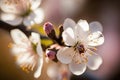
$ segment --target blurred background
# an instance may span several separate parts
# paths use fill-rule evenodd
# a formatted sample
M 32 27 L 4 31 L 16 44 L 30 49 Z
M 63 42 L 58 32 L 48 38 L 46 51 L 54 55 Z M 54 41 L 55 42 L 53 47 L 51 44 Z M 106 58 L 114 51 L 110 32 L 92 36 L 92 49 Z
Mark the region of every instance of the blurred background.
M 51 22 L 52 23 L 56 26 L 57 26 L 61 25 L 64 21 L 64 19 L 68 17 L 71 18 L 77 22 L 80 19 L 84 19 L 88 21 L 89 23 L 93 21 L 99 21 L 103 26 L 103 33 L 105 37 L 105 42 L 102 46 L 98 47 L 97 53 L 101 55 L 103 59 L 103 63 L 99 69 L 95 71 L 92 71 L 88 69 L 87 70 L 83 75 L 79 76 L 72 75 L 70 80 L 120 80 L 120 38 L 119 33 L 120 35 L 120 9 L 119 0 L 42 0 L 42 2 L 41 7 L 43 8 L 45 17 L 44 21 L 39 25 L 41 26 L 47 21 Z M 47 75 L 46 73 L 47 67 L 48 66 L 45 62 L 43 68 L 41 77 L 37 79 L 34 79 L 32 74 L 34 74 L 32 72 L 28 73 L 23 72 L 15 63 L 14 57 L 15 56 L 11 55 L 10 49 L 8 44 L 12 42 L 9 32 L 13 27 L 1 21 L 0 22 L 0 80 L 50 80 Z M 30 33 L 25 33 L 28 34 Z

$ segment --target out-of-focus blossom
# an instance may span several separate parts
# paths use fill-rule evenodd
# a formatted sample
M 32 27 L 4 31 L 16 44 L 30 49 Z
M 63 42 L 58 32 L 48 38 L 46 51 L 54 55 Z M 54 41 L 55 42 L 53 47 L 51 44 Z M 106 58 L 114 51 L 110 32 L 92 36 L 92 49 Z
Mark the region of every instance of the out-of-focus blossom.
M 70 65 L 69 66 L 69 68 L 72 73 L 76 75 L 80 75 L 84 73 L 86 69 L 86 66 L 92 70 L 95 70 L 99 68 L 99 67 L 102 63 L 102 59 L 99 55 L 94 52 L 95 48 L 96 50 L 95 46 L 99 46 L 99 45 L 103 44 L 104 40 L 104 35 L 103 37 L 101 30 L 102 32 L 102 27 L 99 22 L 94 22 L 90 23 L 90 27 L 86 20 L 79 20 L 77 24 L 72 20 L 68 18 L 69 19 L 66 19 L 63 25 L 63 28 L 64 30 L 62 35 L 63 39 L 64 42 L 67 47 L 64 47 L 59 50 L 57 54 L 57 56 L 58 60 L 62 63 Z
M 43 21 L 44 17 L 44 14 L 42 9 L 40 8 L 39 8 L 41 1 L 42 0 L 0 0 L 0 5 L 2 12 L 0 16 L 1 16 L 1 20 L 11 25 L 15 26 L 20 24 L 23 23 L 24 25 L 29 27 L 35 24 L 39 24 Z
M 37 68 L 34 74 L 34 77 L 37 78 L 41 75 L 41 72 L 43 64 L 43 54 L 40 41 L 40 38 L 38 33 L 32 32 L 30 38 L 28 39 L 26 35 L 21 31 L 18 29 L 13 29 L 15 30 L 11 30 L 11 36 L 14 42 L 13 46 L 12 47 L 12 52 L 15 57 L 16 57 L 16 61 L 17 63 L 24 71 L 29 72 L 30 70 L 32 71 L 36 65 Z
M 58 24 L 62 23 L 63 20 L 67 17 L 75 16 L 79 12 L 83 10 L 84 10 L 85 7 L 84 7 L 86 4 L 87 0 L 44 0 L 44 2 L 42 6 L 44 9 L 46 20 L 46 21 L 50 21 L 55 23 Z
M 51 63 L 48 67 L 47 72 L 48 77 L 49 75 L 50 80 L 70 80 L 71 72 L 69 71 L 67 66 L 62 64 Z
M 86 0 L 60 0 L 60 9 L 61 13 L 67 16 L 67 15 L 71 15 L 75 13 L 79 10 L 79 11 L 82 10 L 83 7 Z

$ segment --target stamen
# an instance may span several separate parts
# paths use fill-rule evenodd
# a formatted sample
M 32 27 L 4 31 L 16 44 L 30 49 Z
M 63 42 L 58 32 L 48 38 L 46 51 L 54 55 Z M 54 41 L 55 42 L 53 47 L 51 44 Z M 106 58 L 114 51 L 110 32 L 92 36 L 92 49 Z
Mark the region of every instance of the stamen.
M 82 63 L 87 63 L 88 61 L 87 55 L 86 57 L 84 53 L 81 53 L 82 61 Z
M 88 58 L 86 57 L 83 58 L 84 63 L 87 63 L 88 62 Z
M 97 48 L 95 47 L 90 47 L 89 49 L 93 51 L 97 51 Z
M 80 57 L 84 57 L 85 56 L 84 53 L 79 54 L 82 56 Z
M 22 70 L 25 71 L 27 73 L 29 73 L 29 70 L 25 67 L 23 65 Z
M 77 64 L 81 64 L 80 60 L 78 60 L 74 62 Z
M 27 73 L 30 73 L 28 72 L 33 71 L 33 66 L 30 64 L 21 64 L 20 67 L 23 68 L 21 69 Z
M 30 70 L 31 70 L 32 65 L 30 64 L 26 67 Z
M 36 64 L 33 64 L 31 68 L 31 70 L 32 72 Z
M 81 64 L 81 63 L 80 59 L 76 58 L 77 54 L 76 56 L 77 53 L 76 52 L 74 56 L 73 54 L 73 61 L 77 64 Z

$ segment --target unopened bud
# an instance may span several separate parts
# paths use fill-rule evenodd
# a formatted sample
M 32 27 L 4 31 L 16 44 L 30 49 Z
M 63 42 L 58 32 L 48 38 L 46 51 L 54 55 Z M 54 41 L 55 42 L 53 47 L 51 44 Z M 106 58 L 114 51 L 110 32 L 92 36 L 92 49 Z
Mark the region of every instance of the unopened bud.
M 56 56 L 56 52 L 51 50 L 47 50 L 46 53 L 47 57 L 51 60 L 54 60 Z
M 47 21 L 44 25 L 44 29 L 46 33 L 46 34 L 50 34 L 53 29 L 54 31 L 52 23 L 48 22 Z
M 48 22 L 47 21 L 44 25 L 44 30 L 49 38 L 50 38 L 55 41 L 57 40 L 57 39 L 54 28 L 53 27 L 52 23 Z

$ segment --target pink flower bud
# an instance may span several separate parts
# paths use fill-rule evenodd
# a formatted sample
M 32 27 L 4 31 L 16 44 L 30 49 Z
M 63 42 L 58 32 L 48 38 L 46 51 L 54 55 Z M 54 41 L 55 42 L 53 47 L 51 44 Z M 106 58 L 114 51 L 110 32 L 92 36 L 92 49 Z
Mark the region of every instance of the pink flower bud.
M 56 57 L 56 52 L 51 50 L 47 50 L 46 53 L 47 57 L 51 60 L 54 60 Z
M 47 21 L 44 25 L 44 31 L 45 31 L 47 35 L 51 33 L 52 30 L 54 30 L 53 27 L 52 23 L 48 22 Z
M 44 30 L 49 38 L 50 38 L 54 41 L 57 42 L 57 37 L 54 29 L 52 23 L 48 22 L 47 21 L 44 25 Z

